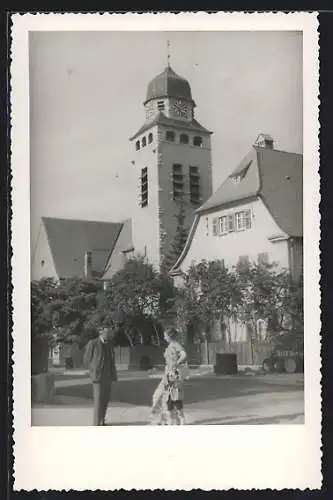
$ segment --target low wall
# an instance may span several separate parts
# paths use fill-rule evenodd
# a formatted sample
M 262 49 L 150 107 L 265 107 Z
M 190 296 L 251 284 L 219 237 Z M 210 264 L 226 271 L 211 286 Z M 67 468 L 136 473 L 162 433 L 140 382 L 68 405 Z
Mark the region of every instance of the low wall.
M 53 401 L 55 394 L 55 389 L 54 378 L 52 374 L 48 373 L 41 373 L 43 374 L 32 375 L 31 380 L 31 399 L 32 403 L 49 403 Z

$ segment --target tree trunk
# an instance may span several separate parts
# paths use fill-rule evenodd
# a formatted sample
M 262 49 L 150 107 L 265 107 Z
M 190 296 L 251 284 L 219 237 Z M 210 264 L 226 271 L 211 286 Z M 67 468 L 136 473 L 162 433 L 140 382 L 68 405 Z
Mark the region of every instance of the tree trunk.
M 155 323 L 153 323 L 153 327 L 155 332 L 157 341 L 157 345 L 159 346 L 161 345 L 158 331 L 156 327 Z
M 131 337 L 127 331 L 128 330 L 124 329 L 124 333 L 130 344 L 130 347 L 133 347 L 133 342 Z

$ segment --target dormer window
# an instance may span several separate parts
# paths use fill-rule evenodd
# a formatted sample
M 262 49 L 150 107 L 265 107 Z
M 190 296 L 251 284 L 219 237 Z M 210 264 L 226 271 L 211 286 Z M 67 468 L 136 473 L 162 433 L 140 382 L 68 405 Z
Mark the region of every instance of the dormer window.
M 166 134 L 166 140 L 172 142 L 176 141 L 175 140 L 175 133 L 172 131 L 167 131 Z
M 135 144 L 135 146 L 136 150 L 140 150 L 140 142 L 138 139 Z
M 235 172 L 229 176 L 233 183 L 238 184 L 241 182 L 246 175 L 252 162 L 252 159 L 248 164 L 244 166 L 240 169 L 237 169 L 237 172 Z
M 240 175 L 235 175 L 237 176 L 233 176 L 232 179 L 233 183 L 238 184 L 241 182 L 242 176 Z
M 142 138 L 142 147 L 145 147 L 147 143 L 147 140 L 145 136 Z
M 197 147 L 202 147 L 203 141 L 202 142 L 202 137 L 198 136 L 195 136 L 193 140 L 193 145 Z

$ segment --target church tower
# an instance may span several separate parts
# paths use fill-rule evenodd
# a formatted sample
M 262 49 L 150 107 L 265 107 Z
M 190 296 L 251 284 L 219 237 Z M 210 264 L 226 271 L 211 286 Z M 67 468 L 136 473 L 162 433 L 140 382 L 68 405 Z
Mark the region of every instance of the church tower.
M 195 118 L 195 103 L 193 99 L 189 82 L 176 74 L 169 64 L 165 70 L 148 84 L 146 99 L 144 103 L 145 121 L 141 128 L 130 138 L 132 151 L 132 165 L 138 180 L 136 197 L 137 202 L 132 219 L 133 245 L 135 254 L 145 255 L 150 262 L 159 267 L 164 257 L 169 251 L 177 229 L 177 215 L 182 211 L 185 229 L 189 229 L 193 221 L 195 210 L 212 195 L 211 132 L 202 126 Z

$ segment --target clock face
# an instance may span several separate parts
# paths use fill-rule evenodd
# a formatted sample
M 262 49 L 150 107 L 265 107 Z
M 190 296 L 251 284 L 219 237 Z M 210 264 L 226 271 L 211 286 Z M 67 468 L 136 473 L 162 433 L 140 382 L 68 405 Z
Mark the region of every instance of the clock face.
M 149 103 L 149 104 L 146 108 L 146 119 L 149 120 L 153 117 L 154 111 L 153 107 L 153 103 Z
M 188 108 L 187 103 L 179 99 L 174 103 L 173 108 L 173 112 L 175 116 L 180 118 L 187 119 L 188 115 Z

